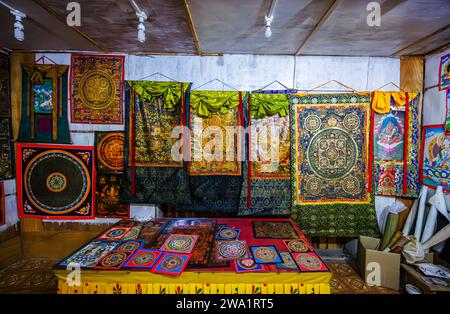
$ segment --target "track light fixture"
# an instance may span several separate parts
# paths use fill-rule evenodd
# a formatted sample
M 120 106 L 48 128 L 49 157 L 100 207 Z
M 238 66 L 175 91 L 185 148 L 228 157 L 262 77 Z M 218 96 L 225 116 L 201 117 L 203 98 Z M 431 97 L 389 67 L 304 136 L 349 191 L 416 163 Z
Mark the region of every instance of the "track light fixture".
M 273 15 L 277 1 L 278 0 L 272 0 L 268 13 L 265 16 L 264 22 L 265 24 L 265 36 L 266 38 L 270 38 L 272 34 L 271 25 L 273 21 L 274 15 Z
M 145 27 L 144 23 L 147 19 L 147 16 L 145 12 L 141 11 L 139 7 L 137 5 L 134 0 L 129 0 L 135 11 L 137 17 L 139 21 L 137 28 L 138 32 L 138 36 L 137 37 L 139 42 L 141 43 L 145 42 L 146 38 L 145 31 Z
M 22 21 L 22 19 L 26 18 L 26 14 L 18 10 L 17 10 L 6 3 L 0 0 L 0 4 L 8 8 L 9 9 L 11 14 L 14 15 L 15 19 L 14 26 L 14 35 L 15 39 L 22 42 L 24 39 L 24 27 Z

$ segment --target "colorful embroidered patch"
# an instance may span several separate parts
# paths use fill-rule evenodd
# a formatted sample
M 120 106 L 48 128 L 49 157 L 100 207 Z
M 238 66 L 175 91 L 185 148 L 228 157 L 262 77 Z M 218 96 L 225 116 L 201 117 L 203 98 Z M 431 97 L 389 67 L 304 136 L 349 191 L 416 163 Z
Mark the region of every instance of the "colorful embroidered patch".
M 124 56 L 110 55 L 94 55 L 72 54 L 71 65 L 71 123 L 119 124 L 123 124 L 123 110 L 122 103 L 124 71 Z
M 259 264 L 272 264 L 279 263 L 283 262 L 275 246 L 252 246 L 251 249 L 254 261 Z
M 248 259 L 236 260 L 234 260 L 234 265 L 236 272 L 240 273 L 253 272 L 259 272 L 266 271 L 265 265 L 261 264 L 256 264 L 254 260 L 251 258 Z
M 199 236 L 197 235 L 171 234 L 160 248 L 161 251 L 180 253 L 191 253 Z
M 77 146 L 65 146 L 46 144 L 33 144 L 19 143 L 17 147 L 18 154 L 17 165 L 17 185 L 19 216 L 25 218 L 42 218 L 54 220 L 69 219 L 93 219 L 93 215 L 95 188 L 92 184 L 95 178 L 93 147 Z
M 57 264 L 57 266 L 65 268 L 71 263 L 79 264 L 80 267 L 89 268 L 93 266 L 104 256 L 115 248 L 119 243 L 118 241 L 106 241 L 94 240 L 81 248 Z
M 115 251 L 132 252 L 136 251 L 138 249 L 142 246 L 143 240 L 129 240 L 121 243 L 115 250 Z
M 282 239 L 293 239 L 299 236 L 296 230 L 290 221 L 268 221 L 252 221 L 253 228 L 253 232 L 254 238 L 261 238 Z
M 313 252 L 308 252 L 306 253 L 292 253 L 292 257 L 293 257 L 301 272 L 325 272 L 329 271 L 326 265 L 325 264 L 317 254 Z
M 191 256 L 190 254 L 177 254 L 165 252 L 162 256 L 157 262 L 151 271 L 155 273 L 158 273 L 177 276 L 183 272 L 187 265 Z
M 130 257 L 123 267 L 138 268 L 142 268 L 149 269 L 156 263 L 158 259 L 163 253 L 163 252 L 157 250 L 149 249 L 139 249 Z
M 131 254 L 130 252 L 125 252 L 111 251 L 101 259 L 100 260 L 93 268 L 96 269 L 119 269 L 124 264 Z
M 442 186 L 447 193 L 450 189 L 450 136 L 445 136 L 444 125 L 432 125 L 423 127 L 422 142 L 422 148 L 421 163 L 422 167 L 421 176 L 421 182 L 425 185 L 435 189 L 438 186 Z
M 440 60 L 439 79 L 439 90 L 444 90 L 449 88 L 450 86 L 450 53 L 446 55 L 442 56 Z
M 240 229 L 234 228 L 232 227 L 222 226 L 216 235 L 216 239 L 221 240 L 237 240 L 239 237 L 240 233 Z
M 246 241 L 232 240 L 228 241 L 216 241 L 216 259 L 219 261 L 227 261 L 239 259 L 245 259 L 249 258 L 249 253 Z
M 312 251 L 312 249 L 310 245 L 303 240 L 301 239 L 297 239 L 295 240 L 283 241 L 283 242 L 289 250 L 289 251 L 297 253 L 301 253 L 305 252 Z
M 111 240 L 122 239 L 125 235 L 127 232 L 131 230 L 131 227 L 112 227 L 97 238 L 102 239 L 107 239 Z

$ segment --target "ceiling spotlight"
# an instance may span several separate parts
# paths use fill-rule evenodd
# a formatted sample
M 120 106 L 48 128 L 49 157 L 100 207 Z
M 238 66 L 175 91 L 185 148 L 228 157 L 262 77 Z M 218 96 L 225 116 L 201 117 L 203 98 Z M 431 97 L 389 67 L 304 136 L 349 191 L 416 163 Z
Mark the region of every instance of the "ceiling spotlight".
M 130 3 L 134 9 L 137 17 L 138 17 L 139 21 L 137 28 L 138 30 L 138 41 L 142 43 L 145 42 L 146 38 L 145 31 L 145 27 L 144 23 L 147 19 L 147 15 L 142 11 L 140 9 L 137 5 L 134 0 L 129 0 Z
M 17 10 L 6 3 L 0 0 L 0 4 L 8 8 L 9 9 L 11 14 L 14 15 L 15 19 L 14 26 L 14 35 L 15 39 L 19 41 L 23 41 L 24 39 L 24 27 L 22 21 L 22 19 L 26 18 L 26 14 L 18 10 Z
M 273 16 L 267 17 L 269 16 L 265 16 L 265 36 L 266 38 L 270 38 L 272 34 L 271 28 L 271 24 L 273 20 Z

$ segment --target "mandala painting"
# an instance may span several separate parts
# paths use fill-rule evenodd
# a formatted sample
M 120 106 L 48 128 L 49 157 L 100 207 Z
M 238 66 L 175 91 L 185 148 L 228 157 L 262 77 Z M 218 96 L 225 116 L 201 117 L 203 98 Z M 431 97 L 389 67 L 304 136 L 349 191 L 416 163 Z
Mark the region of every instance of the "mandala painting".
M 187 235 L 175 234 L 171 234 L 167 239 L 160 249 L 162 251 L 180 253 L 191 253 L 199 236 L 197 235 Z
M 12 129 L 11 122 L 10 118 L 0 118 L 0 180 L 5 180 L 13 178 L 14 174 L 14 157 L 13 159 L 14 148 L 13 144 L 11 140 L 12 133 Z
M 131 202 L 138 203 L 162 204 L 169 203 L 174 204 L 189 203 L 189 186 L 186 162 L 183 161 L 183 151 L 180 146 L 188 147 L 187 143 L 183 146 L 182 127 L 186 124 L 185 109 L 186 98 L 190 88 L 190 83 L 167 82 L 129 81 L 126 85 L 125 96 L 126 112 L 125 135 L 126 139 L 125 154 L 127 165 L 125 173 L 126 181 L 124 185 L 124 198 Z M 178 152 L 172 149 L 177 147 L 179 148 Z
M 234 266 L 237 273 L 258 272 L 262 272 L 266 271 L 265 265 L 261 264 L 257 264 L 253 259 L 249 258 L 250 259 L 234 260 Z
M 74 263 L 78 264 L 82 267 L 86 268 L 90 268 L 96 264 L 100 259 L 114 249 L 119 243 L 118 241 L 104 241 L 94 240 L 86 245 L 56 265 L 60 267 L 66 268 L 70 263 Z
M 297 253 L 301 253 L 311 251 L 313 250 L 309 244 L 303 240 L 301 239 L 295 239 L 297 240 L 293 240 L 283 241 L 283 242 L 289 250 L 291 252 Z
M 93 268 L 98 269 L 109 269 L 116 270 L 120 268 L 127 260 L 130 257 L 131 253 L 127 252 L 111 251 L 106 255 L 102 258 L 99 261 Z
M 97 238 L 101 239 L 112 240 L 122 239 L 126 234 L 128 232 L 131 230 L 131 227 L 112 227 Z
M 216 248 L 217 260 L 222 261 L 227 261 L 239 259 L 245 259 L 249 258 L 249 253 L 246 241 L 230 240 L 232 241 L 216 241 Z
M 278 269 L 293 270 L 298 271 L 298 268 L 296 263 L 290 252 L 286 251 L 279 251 L 279 253 L 283 261 L 282 263 L 277 263 L 276 265 Z
M 19 143 L 17 147 L 18 156 L 17 165 L 17 176 L 19 216 L 26 218 L 41 218 L 54 220 L 67 219 L 91 219 L 95 216 L 93 212 L 95 188 L 92 184 L 95 180 L 93 147 L 73 146 L 63 146 L 43 144 L 31 144 Z
M 405 106 L 398 108 L 391 105 L 391 111 L 386 114 L 379 114 L 373 111 L 372 114 L 373 123 L 372 138 L 374 154 L 374 171 L 375 191 L 376 195 L 407 197 L 418 197 L 420 191 L 419 172 L 419 129 L 418 125 L 419 113 L 418 111 L 420 96 L 415 93 L 407 93 Z
M 439 78 L 439 89 L 442 90 L 448 89 L 450 86 L 450 53 L 446 55 L 442 56 L 440 61 Z
M 174 275 L 176 276 L 181 274 L 184 270 L 189 262 L 190 256 L 189 254 L 177 254 L 166 252 L 161 257 L 154 266 L 151 271 L 155 273 L 158 273 L 170 275 Z
M 129 267 L 130 268 L 137 268 L 148 269 L 152 268 L 158 259 L 163 253 L 161 251 L 149 249 L 139 249 L 133 254 L 123 267 L 125 268 Z
M 352 93 L 343 94 L 290 95 L 291 111 L 291 156 L 295 156 L 291 161 L 291 187 L 293 211 L 292 215 L 304 233 L 313 236 L 339 236 L 378 235 L 378 229 L 373 195 L 370 191 L 372 180 L 372 175 L 369 148 L 370 110 L 370 93 Z
M 292 253 L 292 255 L 297 265 L 302 272 L 327 272 L 329 271 L 327 266 L 326 265 L 316 253 L 312 252 L 307 252 L 309 253 Z
M 123 111 L 122 102 L 124 71 L 124 56 L 106 55 L 94 55 L 72 54 L 71 67 L 71 123 L 119 124 L 123 124 Z
M 137 239 L 141 231 L 141 226 L 135 226 L 131 227 L 130 231 L 127 232 L 122 239 L 123 240 L 128 240 Z
M 260 238 L 281 239 L 293 239 L 299 236 L 296 230 L 290 221 L 270 221 L 264 220 L 266 221 L 252 221 L 253 229 L 253 234 L 254 238 Z
M 277 249 L 273 246 L 252 246 L 251 249 L 254 261 L 258 264 L 271 264 L 282 263 L 283 261 L 280 256 Z
M 232 227 L 222 226 L 216 235 L 216 239 L 221 240 L 236 240 L 239 238 L 240 230 L 241 229 L 234 228 Z
M 119 218 L 129 218 L 130 214 L 130 203 L 121 202 L 119 198 L 123 187 L 123 176 L 119 174 L 97 174 L 96 195 L 96 206 L 95 213 L 96 217 Z
M 124 170 L 124 140 L 125 142 L 124 132 L 96 132 L 95 144 L 96 148 L 97 158 L 97 170 L 102 173 L 109 172 L 120 172 Z
M 116 247 L 115 251 L 131 252 L 131 253 L 135 251 L 141 247 L 143 242 L 142 240 L 130 240 L 122 242 L 119 246 Z
M 441 185 L 447 193 L 450 191 L 450 137 L 445 135 L 444 125 L 433 125 L 431 126 L 425 126 L 423 130 L 422 139 L 422 151 L 421 162 L 422 168 L 421 173 L 421 182 L 428 187 L 435 188 Z

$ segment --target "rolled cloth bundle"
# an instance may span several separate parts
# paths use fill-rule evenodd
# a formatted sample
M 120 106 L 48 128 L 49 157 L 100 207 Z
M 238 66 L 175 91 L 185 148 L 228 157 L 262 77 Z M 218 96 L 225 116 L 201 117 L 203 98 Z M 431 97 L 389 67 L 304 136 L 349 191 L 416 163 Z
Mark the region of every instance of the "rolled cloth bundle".
M 396 213 L 390 212 L 388 215 L 385 228 L 381 242 L 379 250 L 382 251 L 386 248 L 388 244 L 394 235 L 397 229 L 399 217 L 400 216 Z
M 409 235 L 412 226 L 417 213 L 417 211 L 419 203 L 419 199 L 415 199 L 407 218 L 407 219 L 403 227 L 402 233 L 405 235 Z
M 423 184 L 420 194 L 419 198 L 420 198 L 418 211 L 414 235 L 416 239 L 420 239 L 422 234 L 423 223 L 425 207 L 425 204 L 428 192 L 428 187 L 424 185 Z
M 423 243 L 430 239 L 435 231 L 436 227 L 437 219 L 438 212 L 448 219 L 449 219 L 444 197 L 443 190 L 442 186 L 439 186 L 436 191 L 434 195 L 428 200 L 431 205 L 430 212 L 429 212 L 423 233 L 421 239 L 421 243 Z
M 450 223 L 449 223 L 423 244 L 424 251 L 429 249 L 433 246 L 442 242 L 446 240 L 450 237 Z
M 408 264 L 413 264 L 424 259 L 425 254 L 424 251 L 422 244 L 413 236 L 409 236 L 410 242 L 407 243 L 404 247 L 402 253 L 406 260 Z

